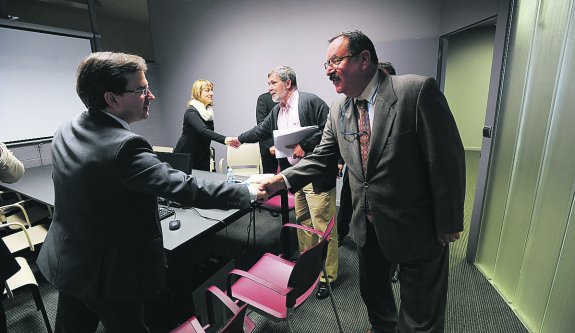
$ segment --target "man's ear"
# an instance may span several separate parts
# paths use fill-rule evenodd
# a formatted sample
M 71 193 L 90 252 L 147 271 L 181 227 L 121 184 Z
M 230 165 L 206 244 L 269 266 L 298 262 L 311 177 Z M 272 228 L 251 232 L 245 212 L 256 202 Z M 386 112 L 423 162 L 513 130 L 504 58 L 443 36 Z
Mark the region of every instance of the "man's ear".
M 359 56 L 360 56 L 360 61 L 361 59 L 362 64 L 368 64 L 370 63 L 371 55 L 369 51 L 367 50 L 365 50 L 361 52 Z
M 116 94 L 115 94 L 111 92 L 105 92 L 104 94 L 104 98 L 107 103 L 110 107 L 115 107 L 117 104 L 118 103 Z
M 289 79 L 285 81 L 285 84 L 287 89 L 291 89 L 292 85 L 292 81 Z
M 361 66 L 364 68 L 366 68 L 370 66 L 371 62 L 371 55 L 369 51 L 368 50 L 364 50 L 359 54 L 359 58 Z

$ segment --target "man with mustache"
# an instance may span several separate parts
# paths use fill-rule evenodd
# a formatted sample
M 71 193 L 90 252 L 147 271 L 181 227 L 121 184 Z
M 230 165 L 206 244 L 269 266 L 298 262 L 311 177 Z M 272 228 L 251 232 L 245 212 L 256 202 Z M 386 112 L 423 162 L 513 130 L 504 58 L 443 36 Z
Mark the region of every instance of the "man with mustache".
M 449 243 L 458 240 L 463 227 L 463 208 L 465 192 L 465 166 L 463 146 L 452 114 L 445 98 L 434 79 L 415 75 L 388 76 L 379 65 L 374 45 L 366 35 L 359 31 L 342 33 L 330 39 L 325 64 L 326 74 L 333 83 L 337 92 L 347 96 L 332 106 L 321 142 L 314 151 L 295 166 L 263 182 L 261 186 L 271 193 L 284 188 L 297 190 L 335 164 L 340 153 L 348 167 L 353 209 L 350 235 L 358 246 L 361 295 L 367 307 L 371 333 L 390 332 L 443 332 L 448 284 Z M 398 312 L 391 285 L 391 271 L 394 264 L 398 264 L 401 271 L 399 276 L 401 304 Z
M 278 102 L 264 121 L 252 129 L 233 139 L 235 144 L 259 142 L 273 137 L 273 130 L 317 125 L 318 129 L 296 145 L 291 157 L 278 159 L 280 169 L 285 170 L 295 165 L 306 155 L 312 152 L 320 141 L 330 107 L 316 95 L 298 91 L 295 71 L 290 66 L 279 66 L 268 72 L 268 89 L 274 102 Z M 333 166 L 295 193 L 295 209 L 296 221 L 301 224 L 323 232 L 336 212 L 336 191 L 335 187 L 337 167 L 334 163 Z M 322 276 L 316 296 L 319 300 L 328 297 L 328 282 L 333 288 L 338 272 L 338 256 L 337 227 L 332 230 L 332 237 L 328 247 L 326 262 L 327 277 Z M 298 230 L 299 249 L 301 253 L 318 242 L 317 236 L 307 231 Z

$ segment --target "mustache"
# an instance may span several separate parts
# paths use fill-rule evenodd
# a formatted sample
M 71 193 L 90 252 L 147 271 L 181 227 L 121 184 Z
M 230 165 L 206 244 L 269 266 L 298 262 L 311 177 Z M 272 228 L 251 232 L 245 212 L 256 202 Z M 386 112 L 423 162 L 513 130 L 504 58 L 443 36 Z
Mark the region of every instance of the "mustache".
M 338 77 L 336 73 L 331 73 L 329 76 L 329 80 L 332 81 L 339 79 L 339 75 Z

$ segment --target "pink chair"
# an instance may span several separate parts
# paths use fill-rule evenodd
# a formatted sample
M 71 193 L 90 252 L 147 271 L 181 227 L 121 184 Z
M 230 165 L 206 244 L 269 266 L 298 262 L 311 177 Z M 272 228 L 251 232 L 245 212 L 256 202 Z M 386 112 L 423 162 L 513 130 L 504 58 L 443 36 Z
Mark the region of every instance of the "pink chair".
M 301 225 L 289 224 L 283 224 L 280 239 L 280 246 L 283 254 L 289 245 L 289 228 L 303 229 L 314 233 L 321 237 L 321 241 L 301 254 L 295 263 L 280 256 L 266 253 L 247 271 L 235 269 L 228 274 L 227 281 L 227 294 L 231 297 L 249 305 L 251 309 L 275 321 L 287 321 L 290 333 L 294 331 L 292 327 L 291 320 L 294 310 L 300 307 L 309 296 L 313 295 L 322 273 L 326 275 L 325 268 L 325 259 L 327 251 L 327 246 L 335 221 L 333 217 L 324 233 Z M 331 288 L 328 283 L 329 294 L 338 325 L 339 332 L 343 333 L 343 331 Z M 237 281 L 232 283 L 237 277 Z
M 293 210 L 295 209 L 294 194 L 284 190 L 287 194 L 287 209 L 282 209 L 282 195 L 286 195 L 281 193 L 269 199 L 261 204 L 260 208 L 275 214 L 276 215 L 272 214 L 272 216 L 276 216 L 281 213 L 282 217 L 282 225 L 289 222 L 289 211 Z
M 218 288 L 215 286 L 211 286 L 206 291 L 206 306 L 208 310 L 208 320 L 209 324 L 202 326 L 194 315 L 187 320 L 170 333 L 205 333 L 206 331 L 214 326 L 215 320 L 213 301 L 213 296 L 215 296 L 231 311 L 233 315 L 227 322 L 217 333 L 229 333 L 252 332 L 255 327 L 255 323 L 250 318 L 246 316 L 247 304 L 240 307 L 237 305 Z

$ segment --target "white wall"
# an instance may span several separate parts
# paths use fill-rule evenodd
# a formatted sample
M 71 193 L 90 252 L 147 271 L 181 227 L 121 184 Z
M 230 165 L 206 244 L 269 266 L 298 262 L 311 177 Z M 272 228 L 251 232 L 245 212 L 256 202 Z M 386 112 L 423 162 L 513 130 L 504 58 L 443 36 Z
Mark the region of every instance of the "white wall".
M 199 78 L 211 80 L 215 85 L 215 126 L 217 131 L 225 135 L 236 135 L 255 126 L 255 105 L 257 96 L 267 89 L 267 73 L 271 67 L 283 64 L 292 66 L 296 72 L 300 90 L 317 94 L 329 104 L 340 98 L 325 75 L 323 65 L 328 44 L 327 39 L 342 31 L 358 29 L 364 31 L 373 40 L 381 60 L 387 60 L 385 45 L 397 45 L 410 48 L 408 52 L 393 50 L 394 60 L 403 74 L 416 69 L 419 74 L 434 75 L 436 70 L 437 44 L 441 0 L 414 0 L 405 2 L 386 0 L 331 1 L 327 0 L 304 1 L 254 0 L 235 1 L 231 0 L 211 1 L 188 0 L 176 1 L 149 0 L 150 21 L 156 59 L 160 72 L 162 107 L 165 112 L 168 129 L 165 134 L 171 146 L 175 144 L 181 132 L 182 116 L 189 98 L 192 83 Z M 225 147 L 214 142 L 218 159 L 224 155 Z M 420 58 L 431 59 L 423 63 Z

